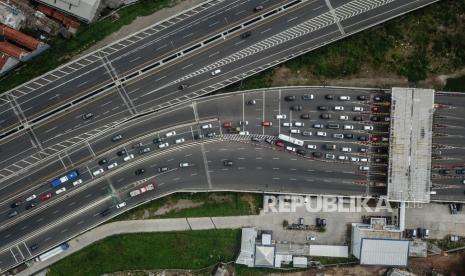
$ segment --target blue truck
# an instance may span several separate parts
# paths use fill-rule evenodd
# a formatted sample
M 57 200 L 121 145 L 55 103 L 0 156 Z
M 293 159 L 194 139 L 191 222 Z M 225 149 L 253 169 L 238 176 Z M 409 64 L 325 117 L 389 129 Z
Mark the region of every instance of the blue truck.
M 68 181 L 71 181 L 75 179 L 79 176 L 79 174 L 77 170 L 74 170 L 67 173 L 67 174 L 59 178 L 57 178 L 51 181 L 51 184 L 53 188 L 57 188 L 58 187 L 62 184 Z

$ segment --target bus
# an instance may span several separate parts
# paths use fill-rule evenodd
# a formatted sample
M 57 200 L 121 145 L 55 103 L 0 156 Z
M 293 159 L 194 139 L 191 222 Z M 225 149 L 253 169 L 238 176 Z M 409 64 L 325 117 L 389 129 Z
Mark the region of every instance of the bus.
M 53 257 L 63 252 L 69 248 L 69 244 L 66 242 L 59 246 L 48 251 L 42 254 L 35 258 L 35 262 L 44 261 Z
M 279 139 L 286 142 L 291 143 L 298 146 L 302 146 L 304 145 L 304 141 L 294 138 L 291 137 L 283 134 L 279 134 L 278 136 L 278 140 Z
M 59 178 L 57 178 L 51 181 L 51 184 L 53 188 L 57 188 L 58 187 L 62 184 L 68 181 L 71 181 L 75 179 L 79 176 L 79 174 L 77 170 L 74 170 L 67 173 L 67 174 Z

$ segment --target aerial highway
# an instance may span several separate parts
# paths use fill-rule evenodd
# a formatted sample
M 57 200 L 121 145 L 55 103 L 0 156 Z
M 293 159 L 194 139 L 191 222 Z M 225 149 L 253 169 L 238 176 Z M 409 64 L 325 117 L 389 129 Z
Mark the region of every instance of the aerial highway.
M 46 166 L 32 177 L 20 178 L 3 189 L 1 194 L 7 196 L 0 207 L 1 224 L 0 229 L 0 267 L 5 269 L 48 249 L 138 204 L 178 191 L 240 191 L 282 193 L 333 194 L 370 196 L 382 194 L 388 143 L 380 141 L 388 127 L 385 122 L 389 96 L 384 90 L 298 87 L 290 87 L 219 95 L 200 99 L 131 121 L 88 143 L 82 143 L 80 150 Z M 50 181 L 76 169 L 80 176 L 53 189 Z M 132 198 L 129 192 L 153 183 L 154 189 Z M 278 134 L 298 140 L 279 140 Z M 115 207 L 122 202 L 127 204 L 122 208 Z M 120 134 L 122 139 L 111 141 Z M 40 247 L 31 251 L 32 244 Z M 18 207 L 9 206 L 19 202 Z
M 4 103 L 0 106 L 2 138 L 0 148 L 5 157 L 0 162 L 0 181 L 6 181 L 18 174 L 39 164 L 55 160 L 66 151 L 74 150 L 75 145 L 140 114 L 165 108 L 211 92 L 291 58 L 374 25 L 434 2 L 426 1 L 357 0 L 353 1 L 301 1 L 237 1 L 232 4 L 226 1 L 215 1 L 197 8 L 195 12 L 191 11 L 148 29 L 75 61 L 11 91 L 2 97 Z M 255 10 L 261 3 L 264 9 Z

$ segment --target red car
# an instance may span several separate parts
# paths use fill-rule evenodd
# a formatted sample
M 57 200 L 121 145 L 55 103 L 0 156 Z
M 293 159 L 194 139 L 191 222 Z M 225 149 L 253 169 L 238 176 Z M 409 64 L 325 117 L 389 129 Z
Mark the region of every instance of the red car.
M 273 124 L 269 121 L 263 121 L 262 124 L 263 127 L 269 127 Z
M 230 128 L 231 126 L 231 122 L 224 122 L 223 125 L 224 128 Z
M 52 197 L 52 193 L 50 192 L 51 193 L 47 193 L 40 196 L 41 200 L 44 201 L 45 201 L 51 198 Z
M 280 141 L 278 141 L 274 144 L 279 147 L 284 147 L 284 143 Z
M 372 112 L 380 112 L 380 108 L 378 107 L 372 107 Z
M 373 141 L 371 142 L 377 142 L 381 139 L 380 138 L 379 136 L 372 136 L 371 140 Z

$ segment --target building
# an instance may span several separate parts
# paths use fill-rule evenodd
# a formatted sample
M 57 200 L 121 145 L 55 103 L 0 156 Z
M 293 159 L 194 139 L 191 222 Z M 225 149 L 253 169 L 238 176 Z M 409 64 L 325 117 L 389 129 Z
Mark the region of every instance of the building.
M 388 173 L 387 194 L 389 201 L 412 202 L 419 202 L 426 203 L 430 201 L 431 178 L 432 127 L 433 123 L 434 99 L 434 90 L 430 89 L 404 88 L 392 88 L 391 99 L 391 114 Z
M 361 264 L 368 265 L 404 266 L 408 265 L 407 264 L 409 253 L 409 240 L 402 240 L 402 231 L 396 227 L 391 225 L 386 225 L 386 218 L 372 218 L 370 224 L 352 223 L 351 244 L 351 252 L 358 260 L 359 258 Z
M 257 267 L 274 267 L 275 257 L 275 247 L 271 245 L 256 245 L 255 250 L 255 259 L 254 266 Z
M 47 6 L 54 8 L 61 11 L 66 14 L 72 15 L 74 17 L 78 18 L 78 19 L 88 23 L 92 22 L 97 19 L 99 14 L 100 6 L 102 2 L 101 0 L 37 0 Z
M 243 228 L 242 230 L 241 241 L 241 249 L 238 258 L 236 259 L 236 263 L 245 265 L 249 267 L 253 267 L 254 266 L 255 254 L 255 247 L 257 235 L 257 231 L 253 228 Z

